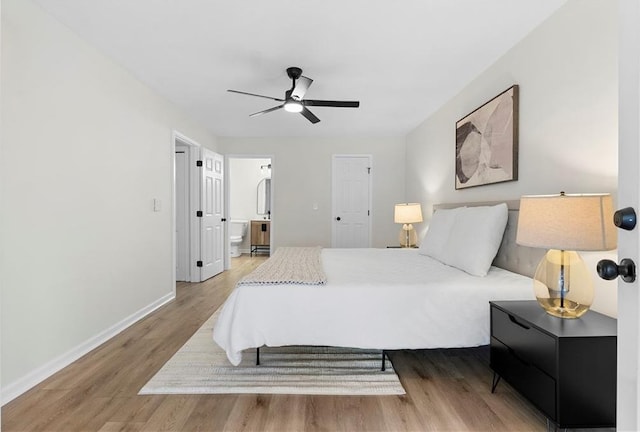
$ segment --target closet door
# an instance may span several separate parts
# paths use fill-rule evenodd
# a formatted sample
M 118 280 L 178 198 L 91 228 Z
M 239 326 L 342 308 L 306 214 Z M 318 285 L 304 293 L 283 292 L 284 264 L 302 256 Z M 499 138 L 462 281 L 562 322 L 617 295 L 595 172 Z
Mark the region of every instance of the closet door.
M 332 247 L 345 248 L 365 248 L 370 246 L 371 229 L 370 225 L 371 179 L 371 155 L 334 155 L 332 166 L 332 192 L 333 210 L 332 233 Z

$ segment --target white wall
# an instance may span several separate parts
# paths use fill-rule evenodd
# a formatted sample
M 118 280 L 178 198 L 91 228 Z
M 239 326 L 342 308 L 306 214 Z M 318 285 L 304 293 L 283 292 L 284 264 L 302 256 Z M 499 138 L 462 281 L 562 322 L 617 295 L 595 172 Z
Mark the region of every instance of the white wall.
M 397 243 L 397 234 L 400 227 L 393 223 L 394 204 L 405 201 L 404 180 L 405 147 L 403 138 L 332 138 L 320 139 L 288 138 L 218 138 L 219 152 L 230 154 L 266 154 L 273 155 L 272 163 L 273 167 L 272 185 L 273 195 L 272 249 L 281 246 L 331 246 L 331 154 L 369 154 L 373 156 L 372 246 L 379 247 Z M 318 203 L 318 210 L 313 209 L 313 203 Z
M 215 138 L 181 114 L 176 108 L 98 52 L 28 0 L 2 0 L 2 69 L 1 74 L 2 114 L 1 223 L 2 349 L 2 379 L 5 402 L 174 295 L 171 242 L 172 159 L 171 136 L 174 128 L 202 144 L 215 148 Z M 162 211 L 153 212 L 152 199 L 162 200 Z
M 617 127 L 618 123 L 617 92 L 617 2 L 594 0 L 571 0 L 519 43 L 407 136 L 406 181 L 407 199 L 422 203 L 426 221 L 418 228 L 424 233 L 434 203 L 515 199 L 525 194 L 599 192 L 617 193 Z M 519 134 L 519 181 L 455 191 L 454 185 L 455 153 L 455 122 L 514 83 L 520 85 Z M 615 282 L 605 282 L 596 278 L 597 287 L 595 309 L 615 316 L 617 298 Z M 611 254 L 589 254 L 587 261 L 593 269 L 599 257 Z
M 229 219 L 255 220 L 267 219 L 267 215 L 257 215 L 257 187 L 259 182 L 268 176 L 262 173 L 260 167 L 271 163 L 271 159 L 251 158 L 229 158 L 228 170 L 229 190 Z M 250 253 L 250 224 L 239 248 L 241 253 Z

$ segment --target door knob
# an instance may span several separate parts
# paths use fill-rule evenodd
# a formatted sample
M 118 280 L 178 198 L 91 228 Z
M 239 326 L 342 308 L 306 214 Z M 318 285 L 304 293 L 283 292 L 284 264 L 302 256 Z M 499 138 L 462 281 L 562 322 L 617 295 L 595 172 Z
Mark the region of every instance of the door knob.
M 603 279 L 608 280 L 612 280 L 620 276 L 624 282 L 630 283 L 635 281 L 636 277 L 636 270 L 634 261 L 628 257 L 621 260 L 620 265 L 616 264 L 613 260 L 603 259 L 597 263 L 597 274 Z
M 633 230 L 636 225 L 636 213 L 632 207 L 628 207 L 616 211 L 614 214 L 614 225 L 619 228 L 627 230 Z
M 342 218 L 338 216 L 337 218 L 336 216 L 336 221 L 340 221 L 341 219 Z

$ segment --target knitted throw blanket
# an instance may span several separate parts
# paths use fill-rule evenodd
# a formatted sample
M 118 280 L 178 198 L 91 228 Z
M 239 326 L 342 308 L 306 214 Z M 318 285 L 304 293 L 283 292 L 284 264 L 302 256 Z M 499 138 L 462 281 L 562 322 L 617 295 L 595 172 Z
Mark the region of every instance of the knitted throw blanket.
M 323 270 L 320 257 L 321 251 L 321 247 L 281 247 L 266 261 L 253 271 L 238 282 L 238 285 L 250 285 L 260 284 L 264 285 L 279 284 L 290 284 L 321 285 L 326 283 L 326 276 Z

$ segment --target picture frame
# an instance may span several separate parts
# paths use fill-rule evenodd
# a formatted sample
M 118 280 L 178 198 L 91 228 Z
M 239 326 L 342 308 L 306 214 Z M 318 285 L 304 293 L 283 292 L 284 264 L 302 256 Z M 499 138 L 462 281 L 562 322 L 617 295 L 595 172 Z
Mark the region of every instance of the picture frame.
M 518 121 L 519 85 L 513 85 L 456 122 L 455 183 L 456 190 L 485 185 L 518 180 Z

